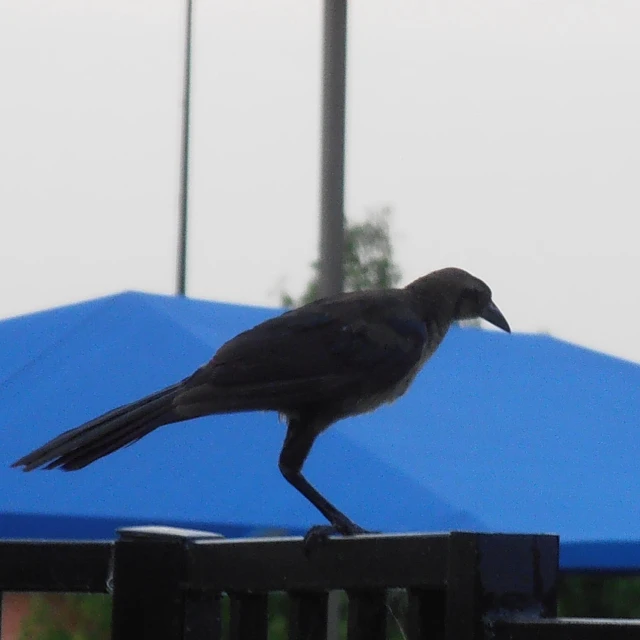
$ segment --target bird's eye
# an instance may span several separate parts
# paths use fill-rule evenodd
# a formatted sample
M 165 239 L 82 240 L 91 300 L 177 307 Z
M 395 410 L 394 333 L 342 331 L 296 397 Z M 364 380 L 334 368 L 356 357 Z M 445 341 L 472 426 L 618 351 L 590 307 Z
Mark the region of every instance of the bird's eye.
M 474 302 L 475 308 L 477 312 L 484 310 L 491 301 L 492 297 L 491 291 L 487 288 L 481 289 L 474 289 Z
M 454 311 L 455 317 L 466 317 L 470 315 L 475 315 L 476 312 L 484 306 L 484 297 L 482 292 L 476 288 L 468 288 L 463 290 L 456 303 Z

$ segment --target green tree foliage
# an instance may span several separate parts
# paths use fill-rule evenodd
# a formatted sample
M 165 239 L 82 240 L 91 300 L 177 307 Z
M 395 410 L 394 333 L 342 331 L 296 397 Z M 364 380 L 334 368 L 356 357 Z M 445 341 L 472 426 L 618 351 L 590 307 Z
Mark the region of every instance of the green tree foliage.
M 566 575 L 561 578 L 558 591 L 558 614 L 562 616 L 581 617 L 627 618 L 640 618 L 640 577 L 618 576 L 607 576 L 602 574 L 594 573 L 581 575 Z
M 111 599 L 108 595 L 93 594 L 89 595 L 81 594 L 39 594 L 33 596 L 28 617 L 23 622 L 20 635 L 20 640 L 109 640 L 111 623 Z
M 370 212 L 362 223 L 347 223 L 345 228 L 344 249 L 344 291 L 356 291 L 395 287 L 401 279 L 400 269 L 394 261 L 389 222 L 392 210 L 388 207 L 383 207 Z M 281 304 L 286 307 L 300 306 L 318 298 L 319 278 L 319 261 L 312 263 L 313 275 L 301 297 L 297 300 L 287 293 L 281 293 Z

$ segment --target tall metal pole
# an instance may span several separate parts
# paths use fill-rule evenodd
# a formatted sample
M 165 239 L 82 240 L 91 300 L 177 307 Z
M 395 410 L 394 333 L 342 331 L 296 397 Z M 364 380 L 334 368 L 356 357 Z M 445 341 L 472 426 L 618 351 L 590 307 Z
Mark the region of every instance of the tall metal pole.
M 325 0 L 324 5 L 323 91 L 322 104 L 321 208 L 320 253 L 320 271 L 319 294 L 323 296 L 339 293 L 343 287 L 344 202 L 345 127 L 346 71 L 347 0 Z
M 191 62 L 192 18 L 193 0 L 186 0 L 186 22 L 184 82 L 181 154 L 181 163 L 179 209 L 179 224 L 177 270 L 177 294 L 182 296 L 186 294 L 187 237 L 188 190 L 189 148 L 190 104 Z

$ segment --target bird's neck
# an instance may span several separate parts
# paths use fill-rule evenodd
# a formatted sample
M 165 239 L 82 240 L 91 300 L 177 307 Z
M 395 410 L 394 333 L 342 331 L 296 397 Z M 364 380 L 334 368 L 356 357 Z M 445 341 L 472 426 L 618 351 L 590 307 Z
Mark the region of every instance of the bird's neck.
M 428 329 L 435 330 L 443 338 L 454 321 L 455 303 L 447 294 L 448 292 L 439 287 L 428 287 L 424 286 L 410 289 L 411 296 L 416 313 L 423 319 Z

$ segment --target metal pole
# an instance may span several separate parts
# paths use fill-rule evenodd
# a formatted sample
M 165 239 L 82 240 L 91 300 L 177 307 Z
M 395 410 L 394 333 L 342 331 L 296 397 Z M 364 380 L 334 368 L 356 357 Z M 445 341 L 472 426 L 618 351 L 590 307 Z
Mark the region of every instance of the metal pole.
M 320 271 L 319 296 L 326 296 L 341 292 L 343 287 L 344 202 L 345 117 L 347 0 L 325 0 L 324 10 L 323 86 L 322 109 L 321 203 L 320 258 Z
M 193 0 L 186 0 L 186 22 L 184 84 L 181 152 L 181 163 L 179 209 L 179 223 L 177 273 L 177 294 L 182 296 L 186 294 L 187 237 L 188 187 L 189 152 L 190 99 L 191 69 L 192 12 L 193 6 Z

